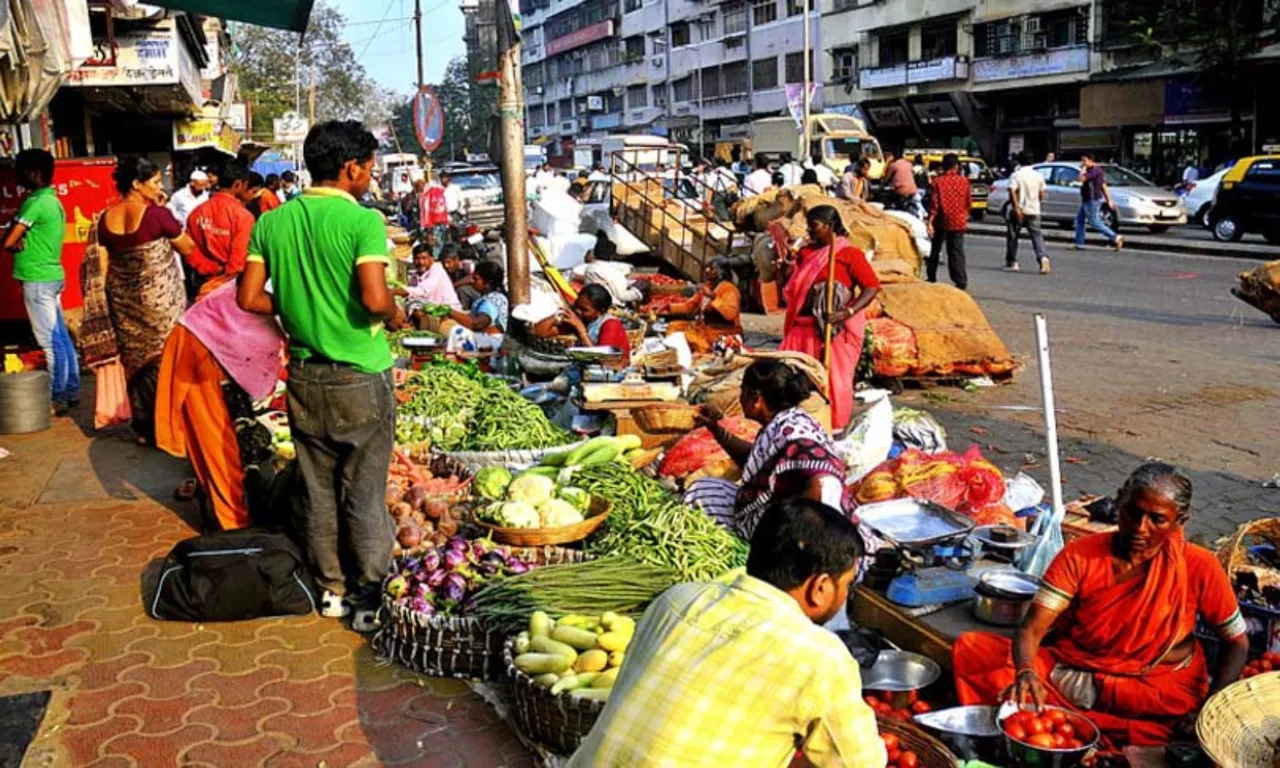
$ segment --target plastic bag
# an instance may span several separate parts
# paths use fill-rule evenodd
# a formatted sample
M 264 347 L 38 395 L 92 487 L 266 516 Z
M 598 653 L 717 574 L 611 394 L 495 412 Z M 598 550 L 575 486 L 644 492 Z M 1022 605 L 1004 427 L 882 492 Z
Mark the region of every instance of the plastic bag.
M 1006 483 L 1006 490 L 1003 499 L 1003 503 L 1016 512 L 1037 506 L 1043 500 L 1045 492 L 1035 479 L 1023 472 L 1019 472 L 1017 476 Z
M 888 392 L 884 390 L 868 390 L 857 395 L 862 399 L 873 404 L 844 436 L 836 442 L 836 446 L 846 465 L 846 485 L 855 484 L 875 467 L 886 460 L 893 443 L 893 411 Z
M 125 371 L 119 359 L 93 368 L 95 375 L 95 410 L 94 419 L 95 429 L 101 429 L 130 421 L 132 417 L 131 407 L 126 387 Z
M 1020 554 L 1017 560 L 1018 567 L 1024 572 L 1041 578 L 1052 561 L 1065 545 L 1061 529 L 1061 525 L 1065 516 L 1065 507 L 1038 515 L 1028 531 L 1038 537 L 1038 541 Z
M 893 437 L 907 448 L 916 448 L 927 453 L 939 453 L 947 450 L 946 431 L 931 414 L 925 411 L 909 408 L 899 408 L 893 412 Z

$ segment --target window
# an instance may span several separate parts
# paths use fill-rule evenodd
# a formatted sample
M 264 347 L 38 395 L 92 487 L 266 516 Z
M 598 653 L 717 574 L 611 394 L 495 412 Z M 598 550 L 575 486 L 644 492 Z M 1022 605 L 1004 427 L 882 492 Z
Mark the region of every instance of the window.
M 907 63 L 909 59 L 908 51 L 909 47 L 908 39 L 910 34 L 906 30 L 884 34 L 879 37 L 879 60 L 878 65 L 883 68 Z
M 812 2 L 812 0 L 786 0 L 787 8 L 787 16 L 791 17 L 803 14 L 805 9 L 806 2 Z
M 752 89 L 758 91 L 778 88 L 778 66 L 776 56 L 752 61 Z
M 755 27 L 770 23 L 776 20 L 778 11 L 777 6 L 777 0 L 752 0 L 752 23 Z
M 685 77 L 672 83 L 672 102 L 676 103 L 689 102 L 691 97 L 691 85 L 692 77 Z
M 645 85 L 638 85 L 627 87 L 627 104 L 629 109 L 636 109 L 648 106 L 648 87 Z
M 1280 189 L 1280 161 L 1272 160 L 1256 160 L 1244 175 L 1244 181 L 1253 184 L 1272 189 Z
M 744 2 L 726 4 L 723 8 L 722 12 L 723 16 L 723 27 L 725 36 L 743 33 L 747 30 L 747 25 L 746 8 Z
M 803 52 L 786 53 L 785 66 L 785 83 L 801 83 L 805 82 L 804 61 Z M 813 60 L 813 53 L 811 49 L 809 57 L 810 71 L 811 79 L 816 74 L 812 66 Z
M 1079 7 L 1022 17 L 1017 17 L 974 25 L 974 57 L 990 57 L 1056 48 L 1086 45 L 1089 41 L 1088 7 Z
M 745 94 L 749 92 L 747 72 L 747 65 L 745 61 L 723 65 L 721 76 L 722 80 L 722 93 L 726 96 L 732 96 Z
M 665 108 L 668 102 L 667 95 L 667 85 L 664 83 L 653 86 L 653 98 L 654 106 L 660 108 Z
M 1051 183 L 1057 186 L 1069 186 L 1075 183 L 1079 180 L 1079 171 L 1074 168 L 1066 166 L 1054 166 L 1052 182 Z
M 686 22 L 679 22 L 670 26 L 670 38 L 672 47 L 679 47 L 689 45 L 691 41 L 689 24 Z
M 630 13 L 639 10 L 642 6 L 642 0 L 624 0 L 624 13 Z
M 699 74 L 702 98 L 715 98 L 723 94 L 720 81 L 720 70 L 718 66 L 703 68 Z
M 636 61 L 643 59 L 645 52 L 645 44 L 643 36 L 638 35 L 629 37 L 624 40 L 624 60 L 629 62 Z
M 921 32 L 921 60 L 928 61 L 956 55 L 957 36 L 956 27 L 952 22 L 940 25 L 922 27 Z
M 620 91 L 616 93 L 612 90 L 608 90 L 602 94 L 603 107 L 604 111 L 611 114 L 620 112 L 624 109 L 623 100 L 623 93 Z
M 526 87 L 530 89 L 544 85 L 543 67 L 540 63 L 524 67 L 522 71 L 523 83 Z
M 833 73 L 832 80 L 837 82 L 852 78 L 856 72 L 856 48 L 833 49 L 832 54 Z
M 559 117 L 560 121 L 567 121 L 573 118 L 573 105 L 571 99 L 564 99 L 559 102 Z

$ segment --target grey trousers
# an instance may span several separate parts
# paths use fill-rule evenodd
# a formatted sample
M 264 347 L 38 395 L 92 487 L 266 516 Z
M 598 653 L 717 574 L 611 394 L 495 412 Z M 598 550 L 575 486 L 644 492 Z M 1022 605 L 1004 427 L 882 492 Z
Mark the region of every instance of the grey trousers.
M 1045 256 L 1045 247 L 1044 238 L 1041 226 L 1041 217 L 1037 215 L 1024 215 L 1020 224 L 1015 218 L 1010 218 L 1006 224 L 1006 265 L 1011 266 L 1017 263 L 1018 241 L 1020 230 L 1025 228 L 1029 233 L 1037 263 L 1043 263 Z

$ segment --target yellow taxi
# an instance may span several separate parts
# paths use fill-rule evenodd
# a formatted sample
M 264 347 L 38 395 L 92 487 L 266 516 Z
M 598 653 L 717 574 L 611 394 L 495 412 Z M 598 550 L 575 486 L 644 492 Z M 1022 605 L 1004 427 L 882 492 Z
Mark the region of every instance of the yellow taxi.
M 960 165 L 959 172 L 970 180 L 971 195 L 971 219 L 981 220 L 987 212 L 990 187 L 994 180 L 994 176 L 983 159 L 954 149 L 934 148 L 925 148 L 921 149 L 907 148 L 902 155 L 914 163 L 917 156 L 922 156 L 924 166 L 931 177 L 941 173 L 942 160 L 945 155 L 951 153 L 957 154 Z

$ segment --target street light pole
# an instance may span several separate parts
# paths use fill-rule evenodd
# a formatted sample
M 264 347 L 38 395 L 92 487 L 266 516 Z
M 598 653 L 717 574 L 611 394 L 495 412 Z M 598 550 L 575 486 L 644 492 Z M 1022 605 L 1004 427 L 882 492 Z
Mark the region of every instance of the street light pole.
M 415 10 L 414 15 L 416 47 L 417 79 L 417 86 L 420 91 L 424 84 L 424 70 L 423 55 L 422 32 L 422 17 L 421 0 L 415 0 Z
M 530 302 L 529 239 L 523 159 L 525 128 L 523 119 L 522 86 L 520 66 L 521 42 L 515 31 L 508 0 L 495 0 L 499 51 L 499 93 L 498 102 L 501 150 L 500 167 L 503 190 L 509 298 L 512 306 Z
M 802 19 L 803 27 L 803 65 L 804 69 L 803 96 L 803 120 L 801 134 L 801 146 L 799 155 L 797 159 L 802 167 L 808 154 L 810 143 L 811 81 L 812 77 L 811 66 L 811 33 L 810 14 L 811 0 L 802 0 L 804 4 Z

